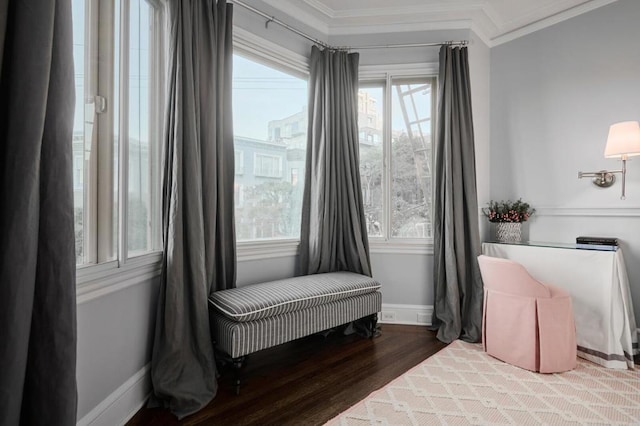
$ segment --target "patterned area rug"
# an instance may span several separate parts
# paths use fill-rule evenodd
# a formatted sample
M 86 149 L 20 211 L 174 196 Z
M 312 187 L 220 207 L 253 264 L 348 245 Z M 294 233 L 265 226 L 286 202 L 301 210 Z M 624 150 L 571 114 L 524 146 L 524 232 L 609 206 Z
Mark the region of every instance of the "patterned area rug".
M 640 371 L 607 369 L 579 358 L 577 368 L 569 372 L 558 374 L 538 374 L 509 365 L 491 357 L 482 351 L 482 345 L 456 341 L 330 421 L 327 425 L 431 425 L 436 424 L 471 425 L 506 424 L 519 425 L 542 424 L 565 425 L 587 424 L 591 425 L 640 424 Z

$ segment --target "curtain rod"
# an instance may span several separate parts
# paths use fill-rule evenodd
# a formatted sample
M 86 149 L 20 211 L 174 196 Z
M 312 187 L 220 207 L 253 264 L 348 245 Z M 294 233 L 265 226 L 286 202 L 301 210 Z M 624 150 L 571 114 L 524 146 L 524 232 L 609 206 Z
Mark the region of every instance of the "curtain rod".
M 265 29 L 272 22 L 318 45 L 331 50 L 356 50 L 369 49 L 392 48 L 428 47 L 435 46 L 441 46 L 445 45 L 452 46 L 467 46 L 468 40 L 427 43 L 401 44 L 374 45 L 368 46 L 332 46 L 307 34 L 302 31 L 287 24 L 274 17 L 239 0 L 231 0 L 231 3 L 235 4 L 244 8 L 267 19 L 265 23 Z
M 232 0 L 232 3 L 242 7 L 249 10 L 254 13 L 259 15 L 267 19 L 265 24 L 265 28 L 268 28 L 268 24 L 272 22 L 281 26 L 288 30 L 293 32 L 302 37 L 316 44 L 326 48 L 332 49 L 333 47 L 322 41 L 310 36 L 303 32 L 279 20 L 273 16 L 271 16 L 257 9 L 238 0 Z
M 436 42 L 428 43 L 399 44 L 377 45 L 350 47 L 345 49 L 359 49 L 357 50 L 366 49 L 392 48 L 402 48 L 419 47 L 446 46 L 465 46 L 470 43 L 466 40 L 459 41 Z

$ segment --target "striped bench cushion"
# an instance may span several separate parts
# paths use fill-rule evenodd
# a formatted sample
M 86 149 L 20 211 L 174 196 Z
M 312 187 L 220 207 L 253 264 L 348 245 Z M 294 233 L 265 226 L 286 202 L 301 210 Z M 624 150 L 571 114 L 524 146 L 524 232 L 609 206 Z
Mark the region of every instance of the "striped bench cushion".
M 377 291 L 380 287 L 379 283 L 370 277 L 350 272 L 331 272 L 297 277 L 257 284 L 249 285 L 237 288 L 215 292 L 210 296 L 209 301 L 215 309 L 233 321 L 246 322 L 301 310 L 320 305 L 345 298 Z
M 215 311 L 210 311 L 212 331 L 216 341 L 216 347 L 234 358 L 246 355 L 341 325 L 376 313 L 381 310 L 382 296 L 380 292 L 375 292 L 358 295 L 297 311 L 249 322 L 239 322 L 230 320 L 225 316 Z

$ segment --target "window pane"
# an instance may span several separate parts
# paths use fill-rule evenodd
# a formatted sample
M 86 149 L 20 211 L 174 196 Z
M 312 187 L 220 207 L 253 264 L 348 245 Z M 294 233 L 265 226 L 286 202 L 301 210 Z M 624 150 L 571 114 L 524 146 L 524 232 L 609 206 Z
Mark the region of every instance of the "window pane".
M 113 135 L 112 139 L 113 149 L 113 172 L 112 193 L 111 193 L 113 209 L 112 214 L 112 224 L 113 258 L 118 257 L 117 249 L 119 238 L 118 215 L 119 217 L 119 178 L 120 130 L 120 116 L 121 110 L 120 99 L 121 79 L 120 81 L 121 65 L 121 56 L 115 52 L 113 65 L 113 90 L 111 106 L 113 125 Z M 120 0 L 114 0 L 114 37 L 113 50 L 120 53 L 121 33 L 121 14 L 120 12 L 122 5 Z
M 233 100 L 235 159 L 235 203 L 236 237 L 238 241 L 299 237 L 306 144 L 307 114 L 307 81 L 234 54 Z
M 72 142 L 73 150 L 73 176 L 75 232 L 76 254 L 76 264 L 85 264 L 85 231 L 84 227 L 87 223 L 86 217 L 84 185 L 85 179 L 85 138 L 84 134 L 85 118 L 85 51 L 85 0 L 73 0 L 72 7 L 73 33 L 73 49 L 76 101 L 74 119 L 73 138 Z
M 363 197 L 368 233 L 371 237 L 383 236 L 383 193 L 382 189 L 383 163 L 383 87 L 360 88 L 358 95 L 358 114 L 359 136 L 360 170 Z
M 128 82 L 129 94 L 128 117 L 129 166 L 128 171 L 129 186 L 128 191 L 128 250 L 130 256 L 138 254 L 152 250 L 152 200 L 151 173 L 153 168 L 151 151 L 156 141 L 152 141 L 150 135 L 150 112 L 152 107 L 150 94 L 151 28 L 153 10 L 145 0 L 131 0 L 130 4 L 129 53 L 129 69 Z
M 432 238 L 431 219 L 431 191 L 432 137 L 431 108 L 432 102 L 431 81 L 406 84 L 392 84 L 392 137 L 391 144 L 392 150 L 391 227 L 391 236 L 405 238 Z

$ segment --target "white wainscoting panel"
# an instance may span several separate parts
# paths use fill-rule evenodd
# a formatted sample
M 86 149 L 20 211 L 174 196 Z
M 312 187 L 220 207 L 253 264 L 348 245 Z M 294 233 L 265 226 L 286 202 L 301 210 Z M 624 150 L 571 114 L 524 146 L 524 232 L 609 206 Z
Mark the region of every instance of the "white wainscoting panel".
M 150 368 L 150 362 L 136 373 L 81 419 L 77 422 L 77 426 L 106 426 L 123 425 L 135 415 L 145 404 L 151 393 Z

